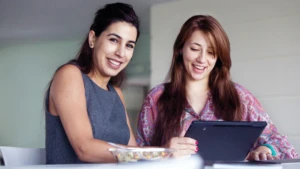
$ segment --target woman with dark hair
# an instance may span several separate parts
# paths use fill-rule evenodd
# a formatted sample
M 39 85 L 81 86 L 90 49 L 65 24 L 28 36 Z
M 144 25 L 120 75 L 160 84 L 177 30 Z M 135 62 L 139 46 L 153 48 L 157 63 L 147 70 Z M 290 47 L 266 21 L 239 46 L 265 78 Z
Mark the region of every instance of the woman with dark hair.
M 210 16 L 199 15 L 189 18 L 183 25 L 173 47 L 173 57 L 167 80 L 167 83 L 156 86 L 150 91 L 145 99 L 139 116 L 137 136 L 137 143 L 141 146 L 160 146 L 169 147 L 177 149 L 175 156 L 194 154 L 198 150 L 197 143 L 194 139 L 183 137 L 192 121 L 196 120 L 215 121 L 221 120 L 228 121 L 266 121 L 268 124 L 249 154 L 247 160 L 258 160 L 284 158 L 294 158 L 298 156 L 293 146 L 288 143 L 286 137 L 279 134 L 269 117 L 255 97 L 246 89 L 242 86 L 232 81 L 230 75 L 231 60 L 230 55 L 230 45 L 228 37 L 222 27 L 216 19 Z M 199 145 L 200 150 L 202 145 Z
M 136 146 L 136 142 L 130 126 L 129 120 L 125 108 L 124 100 L 119 86 L 123 83 L 124 73 L 124 69 L 128 64 L 132 57 L 135 45 L 139 35 L 139 20 L 131 5 L 120 3 L 115 3 L 113 4 L 108 4 L 103 8 L 97 11 L 89 32 L 76 58 L 58 68 L 55 73 L 47 91 L 45 100 L 46 116 L 46 148 L 47 164 L 57 164 L 95 162 L 115 162 L 116 160 L 107 149 L 113 147 L 107 142 L 131 146 Z

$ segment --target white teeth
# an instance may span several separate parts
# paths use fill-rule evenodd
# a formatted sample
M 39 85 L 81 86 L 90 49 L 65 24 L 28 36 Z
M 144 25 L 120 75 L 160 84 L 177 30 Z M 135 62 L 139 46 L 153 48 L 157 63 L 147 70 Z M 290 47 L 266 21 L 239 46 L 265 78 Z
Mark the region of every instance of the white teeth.
M 203 70 L 206 68 L 202 66 L 193 65 L 194 67 L 198 69 Z
M 120 64 L 121 63 L 110 59 L 108 59 L 110 63 L 115 64 L 113 65 L 119 66 Z

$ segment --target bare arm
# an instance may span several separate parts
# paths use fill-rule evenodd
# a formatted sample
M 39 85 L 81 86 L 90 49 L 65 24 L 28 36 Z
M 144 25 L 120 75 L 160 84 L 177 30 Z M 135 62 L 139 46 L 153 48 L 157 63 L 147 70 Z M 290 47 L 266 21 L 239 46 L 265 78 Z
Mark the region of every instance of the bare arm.
M 98 139 L 94 139 L 90 122 L 88 117 L 83 79 L 80 70 L 76 67 L 72 65 L 66 65 L 61 68 L 55 75 L 51 86 L 50 93 L 50 97 L 52 104 L 52 110 L 50 105 L 50 111 L 54 112 L 59 116 L 62 123 L 65 131 L 70 142 L 78 157 L 81 161 L 88 162 L 116 162 L 116 160 L 107 149 L 113 147 L 106 142 Z

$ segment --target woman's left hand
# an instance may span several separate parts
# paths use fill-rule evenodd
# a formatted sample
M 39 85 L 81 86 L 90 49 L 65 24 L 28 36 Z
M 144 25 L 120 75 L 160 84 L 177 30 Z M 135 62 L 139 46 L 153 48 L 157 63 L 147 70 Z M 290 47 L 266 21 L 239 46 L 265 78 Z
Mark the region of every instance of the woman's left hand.
M 252 161 L 269 160 L 273 160 L 280 159 L 276 156 L 272 156 L 272 152 L 271 151 L 268 147 L 264 146 L 261 146 L 259 147 L 255 150 L 251 151 L 246 158 L 246 160 Z

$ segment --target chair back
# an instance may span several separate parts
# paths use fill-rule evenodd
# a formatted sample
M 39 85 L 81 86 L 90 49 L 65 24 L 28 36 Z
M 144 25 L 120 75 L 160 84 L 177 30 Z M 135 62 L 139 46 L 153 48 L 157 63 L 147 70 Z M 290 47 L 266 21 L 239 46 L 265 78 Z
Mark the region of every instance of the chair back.
M 46 164 L 46 153 L 44 148 L 28 148 L 14 147 L 0 146 L 0 152 L 2 155 L 4 166 L 12 167 L 13 166 L 17 166 L 36 165 L 41 165 Z

